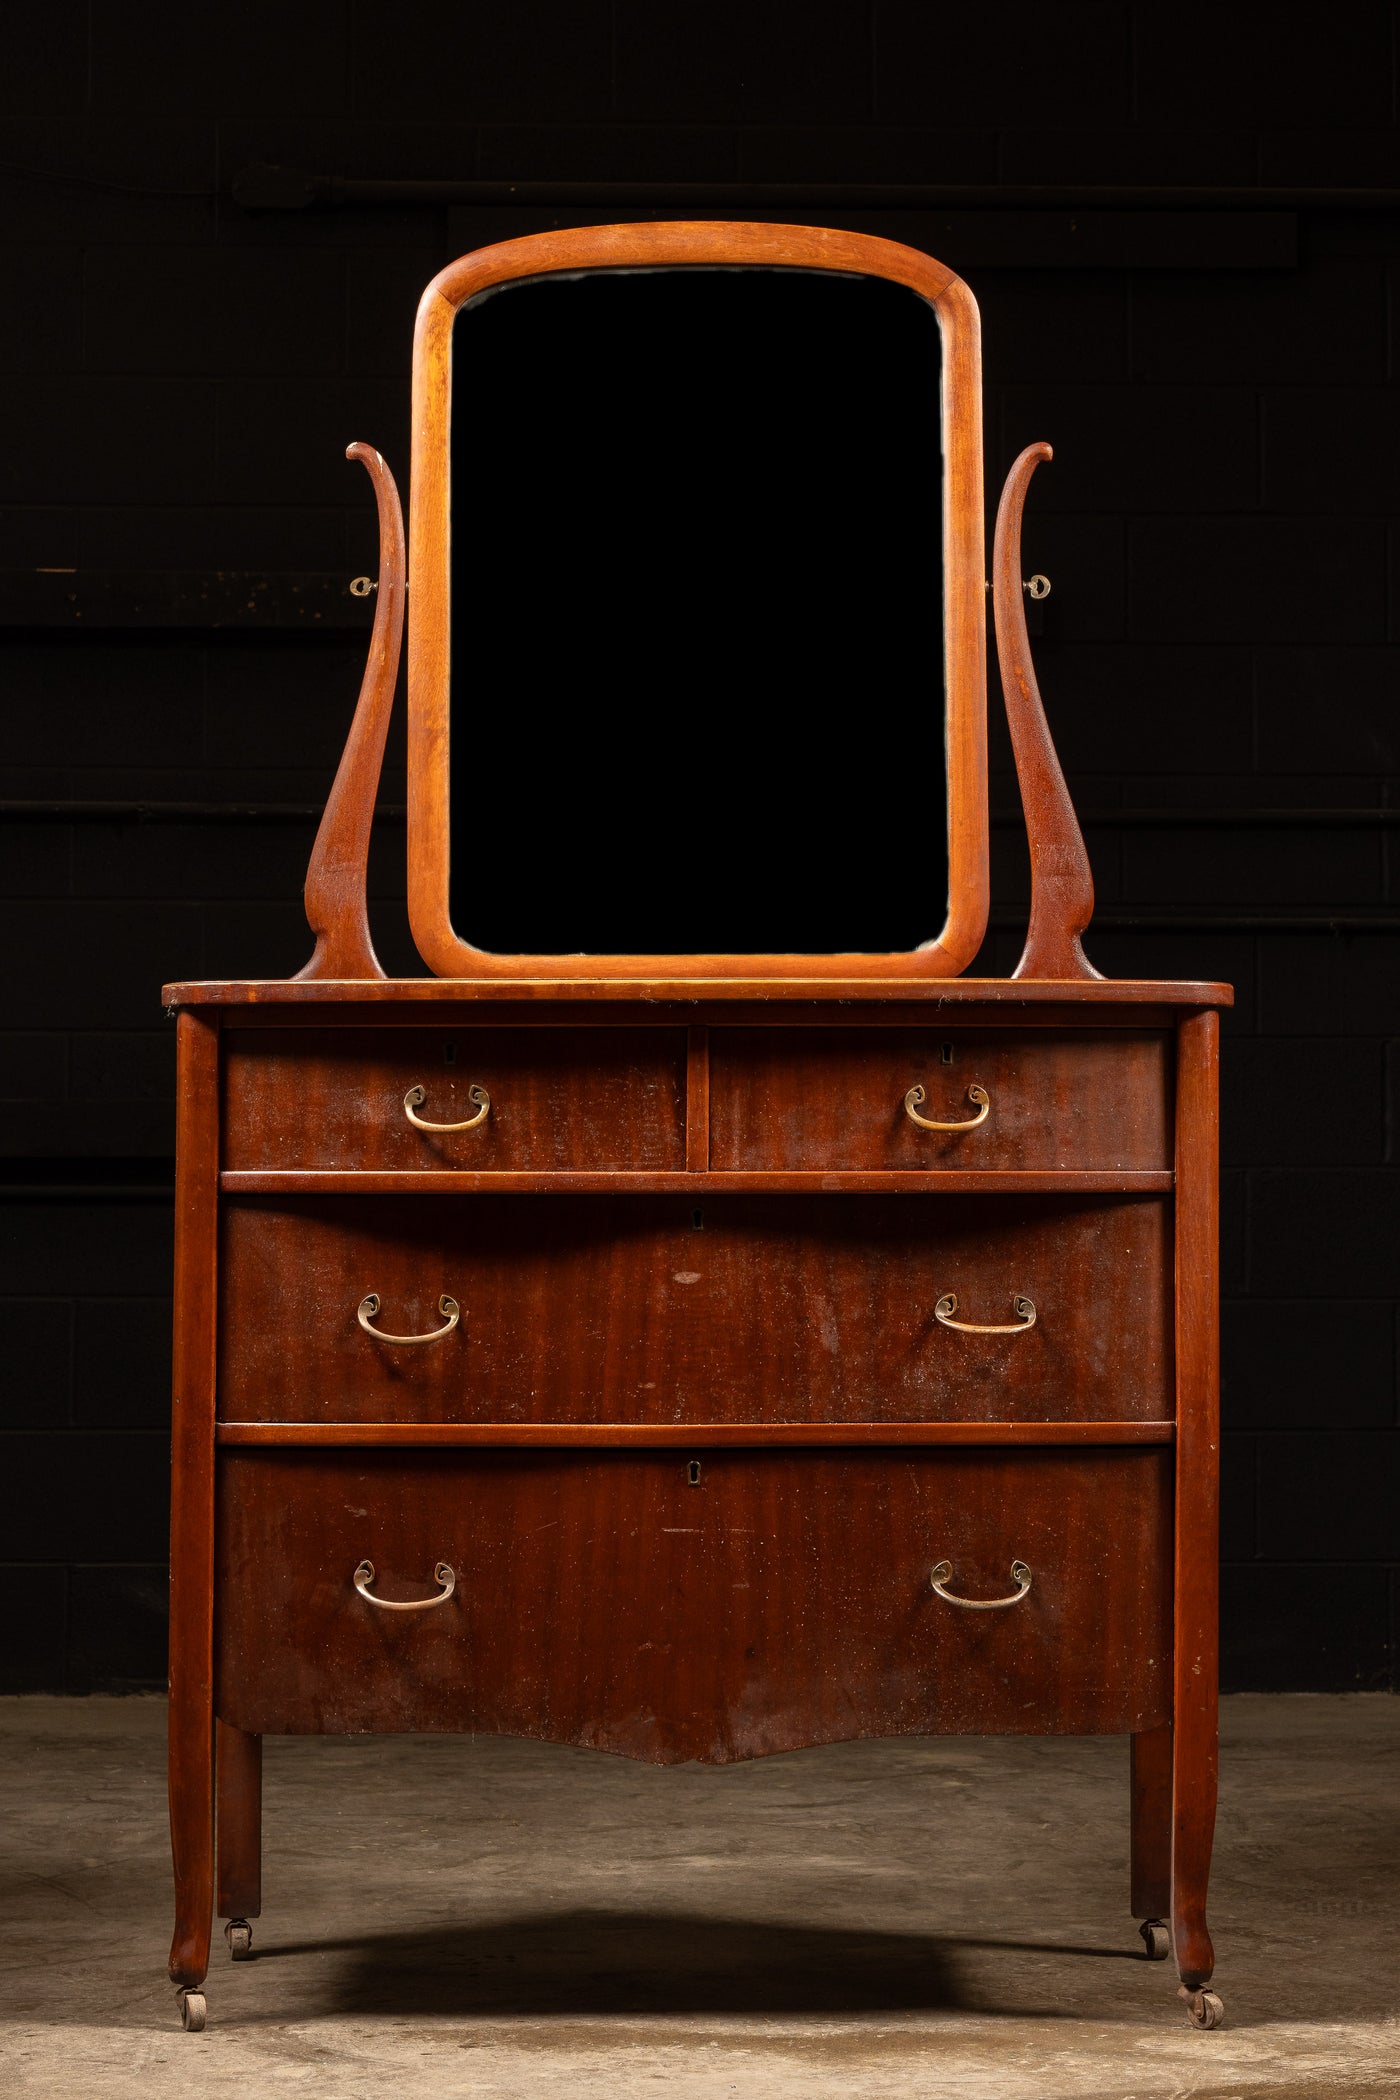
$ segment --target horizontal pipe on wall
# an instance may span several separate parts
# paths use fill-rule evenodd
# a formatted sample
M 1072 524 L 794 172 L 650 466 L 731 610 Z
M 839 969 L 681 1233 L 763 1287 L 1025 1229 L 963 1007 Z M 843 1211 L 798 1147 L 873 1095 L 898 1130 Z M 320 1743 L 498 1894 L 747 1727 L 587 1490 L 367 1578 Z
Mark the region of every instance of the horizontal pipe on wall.
M 0 569 L 0 630 L 56 630 L 71 634 L 113 631 L 218 631 L 365 632 L 372 625 L 374 578 L 352 577 L 344 571 L 126 570 L 71 568 Z
M 1293 270 L 1298 264 L 1298 204 L 1277 200 L 1302 195 L 1311 201 L 1363 192 L 1268 192 L 1244 189 L 845 184 L 505 182 L 364 179 L 258 164 L 234 177 L 232 199 L 248 211 L 297 211 L 312 208 L 446 208 L 448 240 L 457 252 L 561 225 L 644 218 L 742 218 L 841 225 L 905 242 L 948 259 L 958 268 Z
M 384 179 L 348 177 L 255 162 L 232 177 L 233 200 L 248 210 L 303 210 L 313 206 L 444 205 L 533 208 L 603 205 L 643 210 L 690 209 L 705 217 L 741 209 L 868 210 L 1065 210 L 1285 212 L 1308 210 L 1400 213 L 1400 189 L 1389 187 L 1193 185 L 1095 185 L 605 181 L 488 181 L 468 179 Z
M 6 1183 L 0 1180 L 0 1203 L 11 1201 L 41 1202 L 174 1202 L 174 1184 L 77 1182 L 73 1183 Z
M 1110 809 L 1082 812 L 1079 820 L 1085 828 L 1132 830 L 1386 830 L 1400 828 L 1400 807 L 1231 807 L 1216 808 Z M 318 822 L 323 812 L 321 804 L 244 801 L 162 801 L 61 798 L 0 799 L 0 817 L 29 821 L 175 823 L 206 821 L 239 823 Z M 375 816 L 383 823 L 406 822 L 406 804 L 379 805 Z M 993 828 L 1020 828 L 1025 820 L 1018 811 L 992 813 Z
M 1096 912 L 1084 938 L 1091 941 L 1093 933 L 1103 931 L 1340 935 L 1400 933 L 1400 913 L 1378 911 L 1374 913 L 1340 913 L 1321 910 L 1309 913 L 1275 913 L 1224 909 L 1200 911 L 1164 910 L 1160 912 L 1106 909 Z M 1026 914 L 992 912 L 989 923 L 993 930 L 1024 927 Z

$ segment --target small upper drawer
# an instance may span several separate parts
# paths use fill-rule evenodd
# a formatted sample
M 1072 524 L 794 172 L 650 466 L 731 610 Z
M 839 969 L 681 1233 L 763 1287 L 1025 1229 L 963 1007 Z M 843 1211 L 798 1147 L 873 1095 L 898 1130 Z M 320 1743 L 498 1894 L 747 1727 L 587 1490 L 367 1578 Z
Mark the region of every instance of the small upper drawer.
M 852 1028 L 716 1028 L 710 1038 L 710 1165 L 716 1169 L 916 1170 L 920 1168 L 1019 1171 L 1165 1170 L 1172 1164 L 1169 1036 L 1164 1031 L 1028 1029 Z
M 685 1031 L 665 1028 L 387 1027 L 229 1029 L 225 1035 L 223 1165 L 232 1170 L 325 1169 L 380 1171 L 425 1170 L 540 1171 L 599 1168 L 668 1169 L 685 1166 Z

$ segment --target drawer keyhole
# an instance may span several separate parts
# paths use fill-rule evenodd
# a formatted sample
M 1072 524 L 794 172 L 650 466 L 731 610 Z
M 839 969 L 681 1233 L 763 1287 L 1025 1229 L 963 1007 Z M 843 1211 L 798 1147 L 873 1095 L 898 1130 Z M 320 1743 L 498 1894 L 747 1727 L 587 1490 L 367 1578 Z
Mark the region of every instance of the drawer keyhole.
M 456 1066 L 456 1041 L 449 1040 L 444 1043 L 443 1050 L 443 1061 L 445 1066 Z
M 692 1486 L 699 1486 L 701 1474 L 701 1462 L 695 1459 L 688 1462 L 687 1473 L 688 1484 Z
M 943 1064 L 950 1066 L 954 1059 L 954 1044 L 946 1041 L 941 1046 L 941 1059 Z

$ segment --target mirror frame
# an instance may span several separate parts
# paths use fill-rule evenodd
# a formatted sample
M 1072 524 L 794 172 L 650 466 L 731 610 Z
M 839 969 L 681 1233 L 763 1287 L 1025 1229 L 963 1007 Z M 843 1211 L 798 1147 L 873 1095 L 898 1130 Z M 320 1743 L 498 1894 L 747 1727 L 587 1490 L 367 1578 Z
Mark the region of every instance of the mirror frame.
M 986 603 L 980 331 L 977 305 L 967 286 L 945 265 L 903 244 L 854 232 L 780 224 L 706 221 L 583 227 L 531 235 L 469 253 L 442 270 L 426 288 L 419 306 L 413 353 L 408 620 L 408 908 L 415 944 L 428 969 L 444 979 L 597 979 L 935 978 L 957 976 L 974 958 L 985 934 L 989 905 L 986 721 Z M 450 907 L 451 465 L 450 454 L 453 326 L 460 308 L 495 286 L 560 272 L 741 265 L 874 276 L 905 285 L 934 307 L 942 340 L 942 384 L 945 735 L 947 756 L 948 911 L 941 933 L 912 950 L 892 953 L 696 955 L 504 955 L 477 948 L 454 932 Z M 872 629 L 898 612 L 871 608 Z

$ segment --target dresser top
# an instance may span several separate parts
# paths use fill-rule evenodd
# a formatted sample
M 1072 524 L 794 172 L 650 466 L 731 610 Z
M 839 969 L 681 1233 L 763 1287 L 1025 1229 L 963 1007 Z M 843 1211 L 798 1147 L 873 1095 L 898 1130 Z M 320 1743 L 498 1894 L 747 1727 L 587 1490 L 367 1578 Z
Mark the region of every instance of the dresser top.
M 770 1003 L 927 1005 L 939 1010 L 962 1005 L 1046 1006 L 1061 1005 L 1223 1008 L 1233 1005 L 1233 987 L 1215 982 L 1139 980 L 1018 980 L 1003 978 L 708 978 L 628 979 L 580 976 L 576 979 L 443 979 L 439 978 L 204 981 L 173 983 L 162 988 L 165 1007 L 351 1005 L 477 1003 L 510 1005 L 602 1002 L 676 1005 Z

